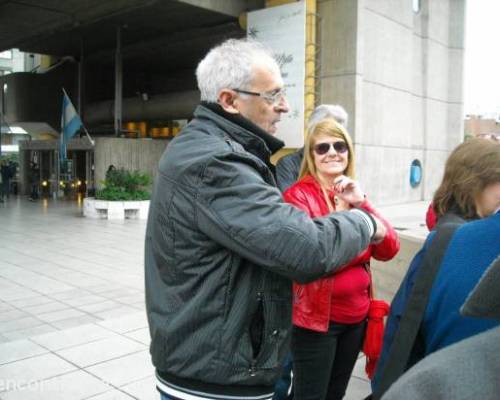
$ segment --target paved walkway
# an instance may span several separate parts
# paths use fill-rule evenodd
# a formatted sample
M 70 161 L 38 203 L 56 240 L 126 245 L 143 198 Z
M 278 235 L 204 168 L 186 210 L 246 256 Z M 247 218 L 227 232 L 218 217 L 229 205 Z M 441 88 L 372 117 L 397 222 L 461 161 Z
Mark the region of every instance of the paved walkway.
M 154 387 L 153 372 L 148 353 L 149 336 L 144 308 L 143 269 L 143 240 L 146 223 L 138 221 L 113 222 L 83 219 L 77 203 L 71 202 L 44 200 L 33 203 L 14 198 L 0 208 L 0 398 L 4 400 L 31 399 L 71 400 L 86 399 L 100 400 L 123 399 L 159 399 Z
M 0 399 L 5 400 L 63 400 L 159 399 L 154 386 L 153 371 L 148 352 L 149 336 L 144 306 L 143 267 L 143 249 L 145 222 L 133 220 L 121 221 L 90 220 L 81 217 L 80 205 L 76 202 L 44 200 L 32 203 L 15 197 L 0 206 Z M 348 390 L 347 400 L 361 399 L 369 393 L 369 386 L 363 371 L 364 359 L 359 359 Z M 387 209 L 385 216 L 397 215 L 398 207 Z M 402 223 L 410 226 L 402 210 Z

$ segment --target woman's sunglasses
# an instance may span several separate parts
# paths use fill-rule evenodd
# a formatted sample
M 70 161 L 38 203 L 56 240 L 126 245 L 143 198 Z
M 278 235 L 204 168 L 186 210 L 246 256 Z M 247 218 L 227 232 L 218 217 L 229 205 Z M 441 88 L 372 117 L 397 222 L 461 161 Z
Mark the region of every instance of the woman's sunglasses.
M 313 148 L 316 154 L 321 155 L 323 155 L 329 152 L 331 147 L 333 147 L 336 152 L 339 153 L 344 153 L 348 151 L 348 147 L 346 142 L 342 141 L 336 141 L 338 142 L 330 143 L 325 143 L 327 142 L 315 144 Z

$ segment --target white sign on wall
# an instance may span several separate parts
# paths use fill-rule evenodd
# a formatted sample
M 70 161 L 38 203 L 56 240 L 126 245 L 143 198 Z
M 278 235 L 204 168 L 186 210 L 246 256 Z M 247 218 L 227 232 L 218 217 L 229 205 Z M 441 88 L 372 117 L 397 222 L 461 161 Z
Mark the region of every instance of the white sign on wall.
M 276 136 L 285 142 L 286 147 L 293 148 L 303 147 L 304 141 L 304 93 L 305 75 L 306 9 L 305 2 L 298 2 L 255 11 L 248 13 L 247 36 L 260 42 L 272 49 L 279 64 L 285 84 L 290 110 L 287 114 L 282 115 Z

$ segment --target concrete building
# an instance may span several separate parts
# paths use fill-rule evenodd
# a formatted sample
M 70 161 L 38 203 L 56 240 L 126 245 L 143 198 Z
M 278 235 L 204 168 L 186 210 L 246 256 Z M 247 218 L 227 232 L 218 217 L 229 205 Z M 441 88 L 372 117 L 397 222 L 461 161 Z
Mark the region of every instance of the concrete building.
M 25 55 L 17 49 L 11 49 L 0 52 L 0 76 L 6 75 L 10 73 L 16 72 L 25 71 Z
M 465 0 L 422 0 L 416 12 L 410 1 L 369 0 L 347 1 L 330 0 L 319 2 L 319 14 L 322 18 L 321 51 L 321 102 L 344 104 L 351 117 L 350 121 L 356 147 L 359 177 L 370 196 L 377 204 L 394 204 L 430 198 L 439 182 L 445 159 L 451 150 L 462 141 L 464 28 Z M 418 187 L 411 187 L 409 179 L 411 162 L 418 159 L 423 167 L 423 181 Z
M 0 77 L 13 73 L 28 71 L 31 71 L 40 60 L 40 55 L 24 53 L 15 48 L 0 52 Z M 26 139 L 26 131 L 19 127 L 15 126 L 10 126 L 3 121 L 3 114 L 0 110 L 0 131 L 2 135 L 1 142 L 0 144 L 2 152 L 14 152 L 18 151 L 18 142 Z
M 316 103 L 341 103 L 350 114 L 350 130 L 355 141 L 358 163 L 358 176 L 374 203 L 382 205 L 406 203 L 430 198 L 440 179 L 445 159 L 449 153 L 463 138 L 463 73 L 465 0 L 306 0 L 307 10 L 314 10 L 317 27 Z M 166 145 L 168 137 L 156 138 L 152 132 L 172 132 L 174 119 L 189 119 L 198 99 L 194 76 L 196 64 L 211 46 L 227 37 L 241 37 L 246 34 L 240 23 L 245 12 L 291 2 L 286 0 L 221 0 L 145 1 L 133 0 L 111 1 L 92 1 L 92 7 L 83 7 L 78 0 L 69 0 L 59 4 L 57 13 L 43 6 L 45 1 L 34 2 L 28 7 L 16 3 L 0 5 L 0 14 L 7 34 L 0 41 L 0 51 L 16 46 L 23 50 L 56 56 L 60 66 L 44 73 L 44 77 L 21 76 L 0 78 L 16 95 L 9 99 L 2 96 L 5 118 L 14 121 L 43 121 L 58 131 L 60 86 L 64 85 L 92 133 L 98 135 L 105 132 L 118 136 L 128 124 L 146 124 L 145 135 Z M 104 151 L 96 153 L 96 165 L 107 166 L 118 158 L 124 163 L 123 167 L 138 167 L 135 154 L 119 156 Z M 38 20 L 37 30 L 20 30 L 17 25 L 21 19 Z M 29 88 L 44 92 L 44 98 L 30 96 Z M 105 159 L 97 159 L 97 153 L 107 155 Z M 156 161 L 148 159 L 148 170 Z M 411 171 L 414 182 L 410 185 Z
M 478 136 L 484 134 L 495 134 L 500 135 L 500 114 L 492 114 L 490 115 L 467 115 L 464 124 L 464 133 L 466 137 L 471 137 Z

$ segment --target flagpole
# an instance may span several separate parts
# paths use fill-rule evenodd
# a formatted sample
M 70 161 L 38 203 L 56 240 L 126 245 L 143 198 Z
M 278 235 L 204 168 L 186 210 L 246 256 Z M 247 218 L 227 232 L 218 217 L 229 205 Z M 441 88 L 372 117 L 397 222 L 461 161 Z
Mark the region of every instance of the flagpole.
M 62 88 L 63 94 L 70 99 L 70 98 L 64 88 L 63 86 Z
M 60 169 L 62 169 L 62 164 L 63 160 L 62 155 L 63 157 L 63 152 L 60 150 L 63 150 L 64 140 L 64 127 L 65 121 L 63 124 L 63 120 L 61 120 L 61 124 L 60 145 L 59 157 Z M 68 94 L 67 93 L 64 88 L 65 87 L 62 87 L 63 95 L 69 98 Z M 63 98 L 63 111 L 62 118 L 64 118 L 64 113 L 65 109 L 64 104 L 64 97 Z M 67 149 L 65 149 L 65 153 L 67 153 Z
M 56 198 L 57 200 L 60 196 L 60 188 L 61 190 L 60 183 L 60 168 L 61 170 L 60 162 L 61 164 L 60 155 L 60 150 L 56 150 L 57 157 L 58 163 L 57 161 L 56 178 Z
M 87 130 L 83 124 L 82 127 L 88 138 L 92 146 L 96 145 L 95 144 L 94 140 L 91 138 Z
M 56 150 L 57 152 L 58 161 L 57 166 L 57 198 L 62 198 L 63 196 L 62 189 L 60 185 L 61 179 L 62 162 L 63 162 L 62 156 L 63 138 L 64 133 L 63 130 L 63 126 L 61 126 L 61 132 L 59 142 L 59 148 Z M 66 95 L 64 88 L 63 89 L 63 93 Z M 64 105 L 64 101 L 63 99 L 63 103 Z
M 94 140 L 93 140 L 85 127 L 83 123 L 83 121 L 81 121 L 82 125 L 81 127 L 82 127 L 88 138 L 92 146 L 96 145 L 95 144 Z M 66 97 L 68 97 L 68 99 L 71 99 L 68 95 L 63 86 L 62 88 L 63 92 Z
M 64 96 L 63 99 L 63 111 L 61 123 L 60 146 L 59 144 L 58 157 L 58 196 L 59 194 L 60 184 L 63 159 L 63 151 L 62 153 L 64 142 L 64 131 L 63 127 L 64 123 L 63 119 L 64 117 Z M 63 95 L 67 97 L 69 97 L 68 96 L 64 88 L 65 87 L 62 87 Z

